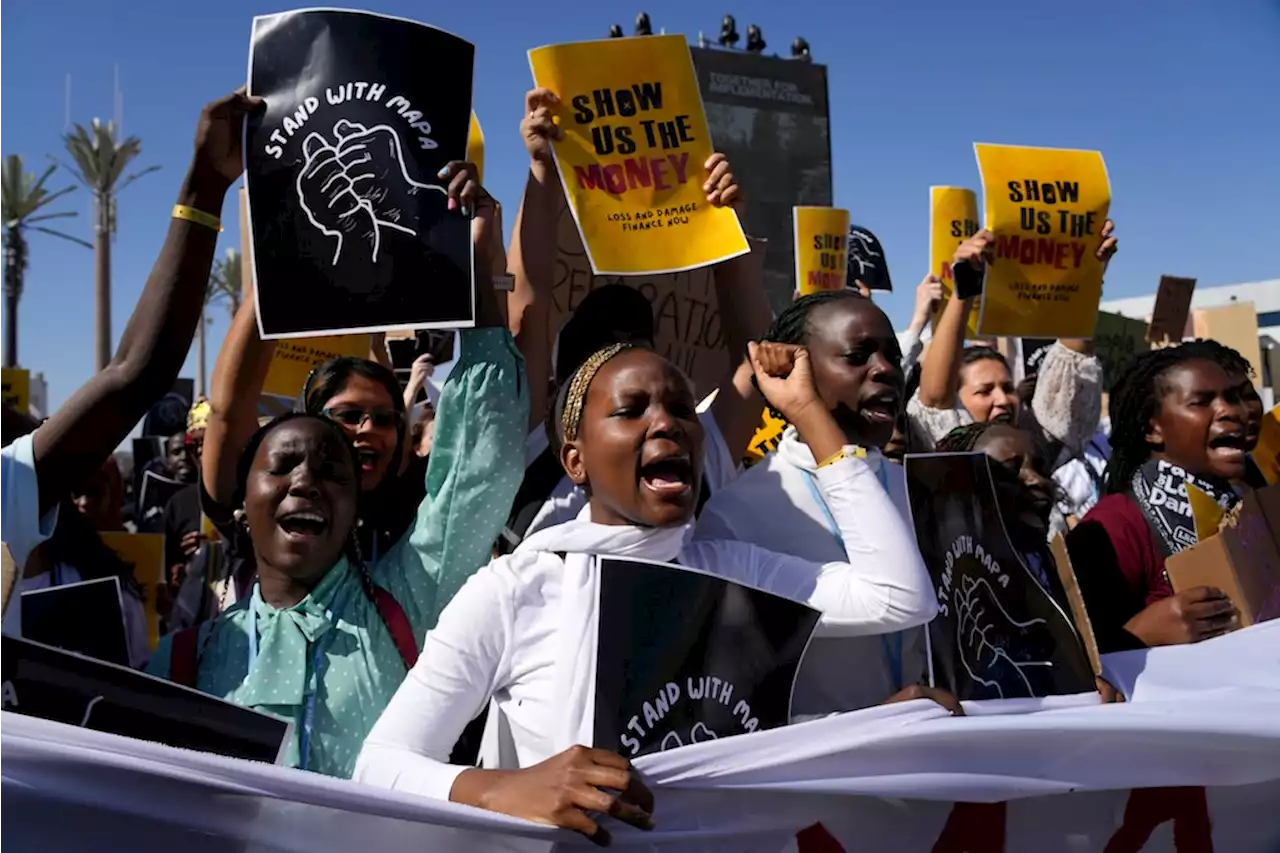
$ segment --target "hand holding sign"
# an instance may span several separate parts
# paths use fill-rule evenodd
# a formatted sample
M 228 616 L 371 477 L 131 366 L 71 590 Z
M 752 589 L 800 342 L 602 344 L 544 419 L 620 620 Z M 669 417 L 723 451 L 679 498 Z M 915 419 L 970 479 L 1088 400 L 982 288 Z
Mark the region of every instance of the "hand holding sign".
M 248 97 L 243 87 L 228 95 L 207 105 L 202 112 L 197 126 L 195 142 L 195 156 L 192 179 L 216 182 L 216 188 L 223 192 L 241 175 L 244 161 L 242 150 L 245 116 L 260 112 L 265 106 L 263 99 Z
M 652 830 L 653 795 L 634 772 L 629 761 L 616 753 L 577 745 L 533 766 L 521 770 L 505 771 L 468 770 L 459 775 L 450 793 L 450 800 L 540 823 L 578 831 L 602 846 L 610 842 L 609 831 L 587 816 L 587 811 L 605 814 L 643 830 Z
M 983 278 L 987 264 L 991 262 L 994 251 L 993 246 L 996 237 L 990 230 L 982 229 L 964 241 L 957 249 L 953 257 L 953 272 L 956 293 L 961 299 L 976 297 L 982 292 Z
M 521 123 L 521 135 L 532 161 L 554 169 L 555 165 L 551 143 L 562 139 L 563 135 L 559 127 L 554 120 L 554 109 L 559 103 L 559 98 L 547 88 L 536 88 L 526 93 L 525 100 L 525 116 Z
M 1149 646 L 1184 644 L 1193 643 L 1221 635 L 1237 625 L 1238 616 L 1234 604 L 1220 589 L 1206 587 L 1196 587 L 1161 600 L 1147 607 L 1125 624 L 1125 630 Z
M 722 153 L 716 152 L 705 162 L 704 168 L 708 175 L 703 187 L 708 202 L 713 206 L 739 208 L 744 201 L 741 190 L 731 169 L 727 156 Z

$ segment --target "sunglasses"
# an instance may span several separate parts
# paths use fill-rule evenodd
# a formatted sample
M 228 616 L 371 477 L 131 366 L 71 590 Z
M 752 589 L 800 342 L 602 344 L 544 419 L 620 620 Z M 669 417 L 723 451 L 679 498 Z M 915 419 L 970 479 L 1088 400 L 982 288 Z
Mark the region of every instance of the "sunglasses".
M 397 421 L 397 416 L 394 410 L 384 409 L 375 409 L 371 411 L 367 411 L 357 408 L 344 408 L 324 409 L 324 415 L 330 419 L 344 426 L 358 428 L 362 426 L 368 419 L 376 429 L 390 429 L 395 428 Z

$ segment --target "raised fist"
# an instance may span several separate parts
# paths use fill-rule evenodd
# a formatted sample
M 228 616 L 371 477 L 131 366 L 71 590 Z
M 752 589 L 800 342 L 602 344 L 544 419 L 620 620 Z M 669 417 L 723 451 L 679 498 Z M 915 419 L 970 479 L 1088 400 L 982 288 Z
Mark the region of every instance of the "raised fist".
M 378 262 L 384 230 L 389 229 L 416 236 L 418 232 L 416 205 L 411 203 L 419 191 L 428 190 L 447 196 L 445 187 L 418 181 L 410 176 L 399 137 L 391 127 L 384 125 L 369 127 L 341 118 L 333 127 L 333 142 L 317 132 L 310 133 L 303 142 L 304 164 L 297 177 L 297 189 L 300 202 L 310 221 L 323 234 L 336 239 L 332 264 L 337 266 L 352 239 L 367 245 L 372 262 Z

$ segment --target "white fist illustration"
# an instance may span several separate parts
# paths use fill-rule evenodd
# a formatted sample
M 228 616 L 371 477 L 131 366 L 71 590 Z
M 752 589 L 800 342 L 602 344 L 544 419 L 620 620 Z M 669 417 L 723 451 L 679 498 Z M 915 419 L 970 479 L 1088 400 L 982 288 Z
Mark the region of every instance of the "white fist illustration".
M 384 228 L 415 236 L 417 223 L 402 210 L 401 203 L 421 190 L 433 190 L 446 197 L 447 191 L 443 187 L 414 180 L 409 174 L 399 137 L 391 127 L 379 124 L 371 128 L 341 118 L 334 126 L 332 142 L 318 132 L 312 132 L 303 141 L 304 162 L 296 181 L 299 200 L 310 222 L 321 232 L 337 240 L 332 263 L 337 266 L 349 237 L 367 241 L 373 263 L 378 261 Z
M 1043 647 L 1043 638 L 1031 635 L 1048 630 L 1045 621 L 1037 617 L 1022 623 L 1012 618 L 1002 606 L 998 597 L 985 579 L 962 576 L 953 594 L 957 634 L 957 643 L 962 663 L 973 681 L 990 689 L 1001 698 L 1032 697 L 1037 695 L 1028 677 L 1030 670 L 1052 667 L 1051 661 L 1015 661 L 1004 646 L 1010 642 L 1031 647 Z

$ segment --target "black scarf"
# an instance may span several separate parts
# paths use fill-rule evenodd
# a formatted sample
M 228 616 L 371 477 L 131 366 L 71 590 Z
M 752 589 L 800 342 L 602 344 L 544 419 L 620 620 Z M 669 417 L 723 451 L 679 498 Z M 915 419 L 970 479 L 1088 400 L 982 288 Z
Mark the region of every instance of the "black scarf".
M 1239 499 L 1228 482 L 1216 478 L 1210 479 L 1189 473 L 1184 469 L 1166 461 L 1153 458 L 1144 463 L 1135 473 L 1131 483 L 1131 496 L 1141 509 L 1156 538 L 1157 547 L 1166 557 L 1179 552 L 1198 542 L 1193 514 L 1187 495 L 1186 484 L 1190 483 L 1209 495 L 1224 509 L 1230 509 Z

